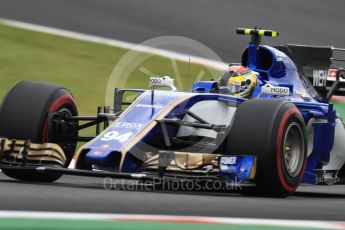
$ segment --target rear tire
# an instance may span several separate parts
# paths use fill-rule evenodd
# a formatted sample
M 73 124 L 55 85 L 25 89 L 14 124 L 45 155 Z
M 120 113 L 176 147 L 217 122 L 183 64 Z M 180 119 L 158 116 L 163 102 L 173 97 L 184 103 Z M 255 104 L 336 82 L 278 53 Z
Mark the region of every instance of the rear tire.
M 57 130 L 48 128 L 52 126 L 52 121 L 48 118 L 48 113 L 53 112 L 62 112 L 69 116 L 77 116 L 78 112 L 72 95 L 67 89 L 54 85 L 45 83 L 24 81 L 13 86 L 4 98 L 0 110 L 0 136 L 16 139 L 30 140 L 34 143 L 57 143 L 64 150 L 67 160 L 65 167 L 69 164 L 75 150 L 77 142 L 73 140 L 61 142 L 55 139 Z M 15 179 L 27 181 L 51 182 L 61 178 L 60 174 L 52 174 L 34 173 L 21 169 L 5 169 L 1 169 L 6 175 Z
M 252 99 L 246 101 L 240 105 L 236 112 L 230 132 L 226 141 L 227 150 L 227 154 L 234 155 L 253 155 L 257 156 L 257 167 L 255 179 L 256 186 L 252 187 L 241 187 L 240 192 L 245 195 L 285 197 L 293 193 L 298 187 L 303 176 L 306 162 L 307 152 L 307 146 L 305 126 L 303 119 L 299 111 L 294 104 L 282 100 L 256 99 Z
M 344 164 L 339 171 L 338 174 L 339 181 L 338 184 L 345 184 L 345 164 Z M 343 122 L 343 126 L 345 129 L 345 125 Z

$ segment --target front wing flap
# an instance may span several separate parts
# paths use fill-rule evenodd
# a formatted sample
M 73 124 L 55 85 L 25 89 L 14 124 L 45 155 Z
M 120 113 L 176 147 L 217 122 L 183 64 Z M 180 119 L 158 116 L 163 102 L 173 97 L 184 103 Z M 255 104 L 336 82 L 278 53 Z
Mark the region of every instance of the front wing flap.
M 63 150 L 59 145 L 52 143 L 48 143 L 40 144 L 32 143 L 28 140 L 18 140 L 14 139 L 0 138 L 0 161 L 1 165 L 17 166 L 44 165 L 64 166 L 66 163 L 66 157 Z

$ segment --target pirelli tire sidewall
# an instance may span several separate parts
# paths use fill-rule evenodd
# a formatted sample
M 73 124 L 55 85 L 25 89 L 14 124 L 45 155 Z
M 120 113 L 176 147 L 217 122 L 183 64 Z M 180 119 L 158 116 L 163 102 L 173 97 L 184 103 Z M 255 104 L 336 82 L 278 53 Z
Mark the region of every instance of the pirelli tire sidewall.
M 18 83 L 11 88 L 4 98 L 0 110 L 0 136 L 15 139 L 31 140 L 34 143 L 45 143 L 47 142 L 59 144 L 64 151 L 67 159 L 65 167 L 69 164 L 75 149 L 77 142 L 74 140 L 64 146 L 65 143 L 60 143 L 48 129 L 52 123 L 47 116 L 51 112 L 56 112 L 62 109 L 69 112 L 73 116 L 78 115 L 76 104 L 71 93 L 65 88 L 51 84 L 39 82 L 24 81 Z M 1 170 L 7 175 L 13 178 L 25 181 L 51 182 L 56 180 L 62 175 L 54 174 L 45 174 L 30 172 L 26 170 L 5 168 Z
M 256 195 L 285 197 L 293 193 L 299 185 L 303 176 L 306 163 L 307 151 L 307 143 L 305 126 L 304 121 L 299 111 L 295 105 L 284 100 L 260 99 L 251 99 L 241 104 L 238 108 L 226 143 L 228 154 L 235 155 L 243 154 L 246 155 L 257 155 L 257 165 L 255 181 L 256 187 L 243 187 L 241 192 L 245 195 Z M 297 175 L 291 176 L 287 171 L 284 161 L 284 137 L 287 130 L 291 124 L 298 126 L 301 131 L 301 142 L 303 146 L 303 162 L 300 162 L 302 166 Z
M 279 189 L 277 191 L 284 196 L 289 195 L 296 191 L 302 179 L 306 165 L 307 159 L 307 140 L 306 131 L 303 119 L 298 109 L 291 103 L 287 103 L 282 106 L 277 117 L 272 134 L 274 134 L 274 138 L 272 142 L 272 152 L 276 151 L 275 158 L 276 163 L 273 168 L 273 172 L 277 172 L 278 178 L 273 177 L 273 179 L 278 179 L 277 181 Z M 284 137 L 290 124 L 293 123 L 299 125 L 303 134 L 301 142 L 303 142 L 304 148 L 302 167 L 298 174 L 295 176 L 291 176 L 287 171 L 284 161 L 285 152 L 284 147 Z

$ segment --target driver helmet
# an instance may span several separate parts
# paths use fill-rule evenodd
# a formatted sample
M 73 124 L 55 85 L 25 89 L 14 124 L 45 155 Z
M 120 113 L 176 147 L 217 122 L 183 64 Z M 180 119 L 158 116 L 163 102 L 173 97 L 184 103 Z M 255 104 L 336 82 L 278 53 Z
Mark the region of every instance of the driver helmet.
M 224 74 L 220 77 L 219 82 L 219 92 L 221 93 L 228 94 L 245 98 L 249 98 L 251 95 L 257 83 L 257 79 L 258 73 L 251 70 L 246 67 L 237 65 L 232 65 L 234 66 L 230 66 L 228 70 L 224 72 Z

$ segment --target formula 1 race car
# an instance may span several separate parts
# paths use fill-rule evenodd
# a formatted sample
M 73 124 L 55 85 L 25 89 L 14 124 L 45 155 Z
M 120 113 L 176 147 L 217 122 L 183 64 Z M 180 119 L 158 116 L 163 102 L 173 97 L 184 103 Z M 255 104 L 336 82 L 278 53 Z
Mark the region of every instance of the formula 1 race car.
M 160 178 L 168 181 L 181 180 L 199 181 L 216 180 L 226 183 L 238 182 L 241 186 L 240 194 L 285 197 L 293 193 L 301 183 L 310 184 L 334 184 L 344 178 L 345 146 L 345 130 L 340 116 L 328 101 L 332 95 L 345 95 L 345 69 L 332 67 L 332 62 L 341 60 L 333 59 L 333 53 L 344 50 L 331 47 L 315 47 L 296 45 L 288 45 L 273 47 L 259 44 L 262 36 L 277 36 L 278 32 L 258 29 L 237 29 L 237 33 L 251 36 L 251 42 L 243 54 L 240 64 L 230 66 L 218 81 L 200 81 L 194 83 L 190 92 L 177 91 L 170 77 L 150 77 L 151 89 L 115 89 L 113 106 L 99 107 L 97 116 L 78 116 L 77 108 L 72 95 L 67 89 L 50 84 L 34 82 L 21 82 L 12 87 L 2 101 L 0 113 L 0 167 L 3 173 L 18 180 L 29 181 L 53 182 L 64 174 L 97 177 L 105 177 L 137 180 L 145 182 Z M 79 136 L 78 131 L 93 126 L 96 130 L 96 137 Z M 136 95 L 136 100 L 129 102 L 124 100 L 126 94 Z M 87 143 L 75 152 L 78 141 Z M 172 90 L 157 90 L 163 86 Z

